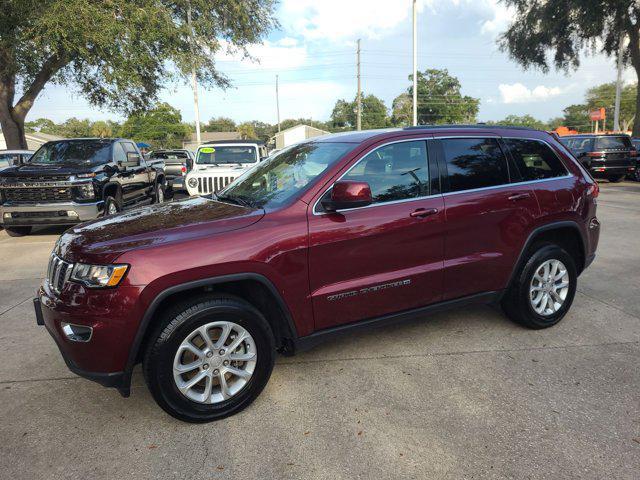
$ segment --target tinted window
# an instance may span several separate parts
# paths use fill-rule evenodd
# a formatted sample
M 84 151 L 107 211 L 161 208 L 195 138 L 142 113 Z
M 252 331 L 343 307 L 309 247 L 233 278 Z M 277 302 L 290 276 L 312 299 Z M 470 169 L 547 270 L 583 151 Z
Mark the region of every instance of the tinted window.
M 122 146 L 123 145 L 125 152 L 130 153 L 135 153 L 137 154 L 138 152 L 134 144 L 130 142 L 123 142 Z
M 545 143 L 533 140 L 517 139 L 504 139 L 505 144 L 509 147 L 515 162 L 516 166 L 520 173 L 523 180 L 535 180 L 563 176 L 567 174 L 565 167 L 555 153 Z
M 595 141 L 595 150 L 618 149 L 626 149 L 631 147 L 631 142 L 629 137 L 625 136 L 621 136 L 617 137 L 613 136 L 605 136 L 601 137 L 597 137 Z
M 447 139 L 441 140 L 449 179 L 449 188 L 451 192 L 494 186 L 509 183 L 509 178 L 505 158 L 496 139 L 491 138 L 477 139 L 459 138 L 461 139 Z
M 573 151 L 591 151 L 592 149 L 593 138 L 561 138 L 561 142 L 568 148 Z
M 370 184 L 374 203 L 407 199 L 428 195 L 428 175 L 426 142 L 422 141 L 396 143 L 381 147 L 367 155 L 344 176 L 344 180 L 362 181 Z

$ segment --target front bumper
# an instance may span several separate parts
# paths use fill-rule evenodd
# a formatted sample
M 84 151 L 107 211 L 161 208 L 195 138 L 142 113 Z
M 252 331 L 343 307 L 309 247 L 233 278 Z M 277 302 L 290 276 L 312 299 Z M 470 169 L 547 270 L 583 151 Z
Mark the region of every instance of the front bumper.
M 68 368 L 76 374 L 105 386 L 117 388 L 123 396 L 128 396 L 130 375 L 125 372 L 130 350 L 138 327 L 137 311 L 133 303 L 140 293 L 138 287 L 121 287 L 105 290 L 91 290 L 74 283 L 67 283 L 59 296 L 52 292 L 45 281 L 35 294 L 34 305 L 37 323 L 44 326 L 53 338 Z M 77 341 L 65 333 L 64 324 L 71 324 L 90 328 L 92 332 L 89 341 Z
M 54 225 L 71 225 L 83 222 L 97 218 L 101 214 L 104 202 L 86 203 L 67 202 L 62 203 L 22 204 L 15 204 L 7 203 L 0 205 L 0 224 L 8 227 L 13 226 Z

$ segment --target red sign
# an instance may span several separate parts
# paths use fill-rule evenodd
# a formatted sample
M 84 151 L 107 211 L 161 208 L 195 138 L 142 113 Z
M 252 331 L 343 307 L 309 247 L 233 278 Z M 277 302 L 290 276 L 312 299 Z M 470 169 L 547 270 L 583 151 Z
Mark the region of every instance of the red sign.
M 594 121 L 598 121 L 605 120 L 606 118 L 606 113 L 605 108 L 600 108 L 599 110 L 595 110 L 590 112 L 589 115 L 591 120 Z

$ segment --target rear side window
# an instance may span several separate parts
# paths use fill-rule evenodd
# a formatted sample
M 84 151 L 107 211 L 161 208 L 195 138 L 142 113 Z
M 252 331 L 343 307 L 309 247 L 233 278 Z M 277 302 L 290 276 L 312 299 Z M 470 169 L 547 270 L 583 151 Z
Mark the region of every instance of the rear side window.
M 604 136 L 602 137 L 597 137 L 595 141 L 595 150 L 620 149 L 626 149 L 631 148 L 631 141 L 629 137 L 625 136 L 621 136 L 617 137 L 613 136 Z
M 518 139 L 504 139 L 505 144 L 509 147 L 515 163 L 524 181 L 536 180 L 563 176 L 567 174 L 566 169 L 560 160 L 547 144 L 536 140 Z
M 419 197 L 428 195 L 428 169 L 426 145 L 426 141 L 412 141 L 392 144 L 381 147 L 368 154 L 343 177 L 346 180 L 367 182 L 371 188 L 374 203 L 393 201 Z
M 509 176 L 505 157 L 496 138 L 457 138 L 455 139 L 445 139 L 441 140 L 445 160 L 447 168 L 449 184 L 449 191 L 454 192 L 496 186 L 509 183 Z

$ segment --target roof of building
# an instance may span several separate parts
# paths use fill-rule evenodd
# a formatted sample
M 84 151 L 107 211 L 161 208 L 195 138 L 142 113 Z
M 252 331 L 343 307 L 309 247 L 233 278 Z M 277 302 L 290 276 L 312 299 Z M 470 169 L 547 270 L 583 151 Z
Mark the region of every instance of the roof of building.
M 274 136 L 280 135 L 292 130 L 302 127 L 308 128 L 312 129 L 329 134 L 330 132 L 321 129 L 316 127 L 311 126 L 304 124 L 299 124 L 294 126 L 293 126 L 275 133 Z
M 201 132 L 201 142 L 206 142 L 224 140 L 237 140 L 241 139 L 241 135 L 236 131 L 230 131 L 228 132 Z M 189 140 L 191 142 L 195 142 L 197 141 L 195 133 L 191 133 Z

